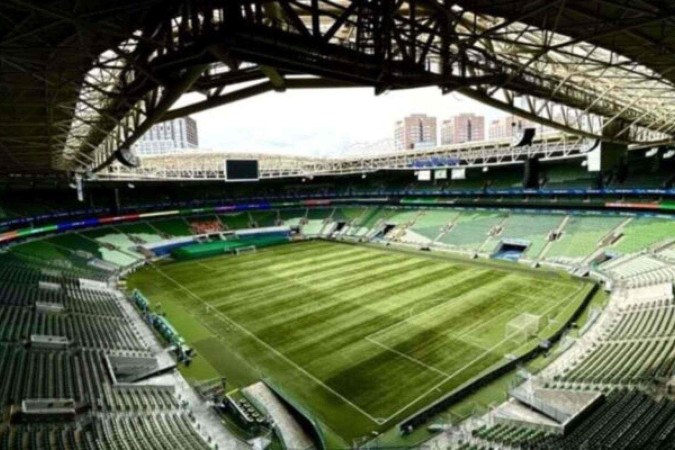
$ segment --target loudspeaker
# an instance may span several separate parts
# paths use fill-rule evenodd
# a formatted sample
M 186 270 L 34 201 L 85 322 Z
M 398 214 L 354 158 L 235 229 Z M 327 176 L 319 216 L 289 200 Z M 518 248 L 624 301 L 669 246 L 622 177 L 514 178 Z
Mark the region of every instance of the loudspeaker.
M 512 138 L 512 147 L 516 147 L 527 146 L 531 145 L 535 135 L 535 128 L 524 128 L 515 133 Z
M 538 158 L 530 158 L 525 161 L 524 165 L 523 188 L 528 189 L 538 189 L 539 187 L 540 166 Z
M 132 149 L 128 148 L 120 148 L 115 154 L 116 159 L 121 163 L 126 166 L 132 168 L 136 168 L 140 166 L 140 159 Z

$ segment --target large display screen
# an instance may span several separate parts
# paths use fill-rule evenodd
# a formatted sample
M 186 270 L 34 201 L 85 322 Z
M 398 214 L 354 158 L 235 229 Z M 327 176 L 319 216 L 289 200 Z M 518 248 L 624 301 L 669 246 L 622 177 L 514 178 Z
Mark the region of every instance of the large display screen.
M 257 181 L 259 178 L 259 166 L 257 160 L 227 160 L 225 163 L 225 181 Z

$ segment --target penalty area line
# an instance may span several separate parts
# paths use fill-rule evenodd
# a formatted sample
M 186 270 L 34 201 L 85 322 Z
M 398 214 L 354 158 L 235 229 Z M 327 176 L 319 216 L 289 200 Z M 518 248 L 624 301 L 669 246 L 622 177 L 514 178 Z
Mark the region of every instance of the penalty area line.
M 504 339 L 469 362 L 451 374 L 448 374 L 447 377 L 434 385 L 426 391 L 398 410 L 389 416 L 386 421 L 390 420 L 407 409 L 414 404 L 456 376 L 480 360 L 508 340 Z
M 327 385 L 303 368 L 291 360 L 276 349 L 261 339 L 253 333 L 220 311 L 215 310 L 215 314 L 223 319 L 242 332 L 247 335 L 305 375 L 317 384 L 333 394 L 355 409 L 374 423 L 381 424 L 385 422 L 383 419 L 374 417 L 357 405 Z M 196 294 L 153 264 L 151 263 L 152 267 L 160 273 L 164 277 L 176 285 L 194 298 L 201 302 L 208 307 L 209 303 Z
M 449 377 L 449 374 L 441 370 L 427 364 L 417 359 L 397 350 L 369 337 L 365 337 L 365 340 L 386 350 L 396 354 L 406 359 L 427 369 L 434 372 L 439 374 L 445 377 Z
M 510 339 L 503 339 L 469 362 L 436 384 L 416 398 L 386 418 L 385 421 L 388 421 L 392 419 L 397 415 L 403 412 L 424 397 L 428 395 L 439 387 L 482 359 L 494 350 L 509 340 Z M 572 297 L 576 295 L 584 289 L 583 284 L 574 292 L 569 295 L 562 301 L 564 304 L 568 304 Z M 559 305 L 555 304 L 542 313 L 543 316 Z

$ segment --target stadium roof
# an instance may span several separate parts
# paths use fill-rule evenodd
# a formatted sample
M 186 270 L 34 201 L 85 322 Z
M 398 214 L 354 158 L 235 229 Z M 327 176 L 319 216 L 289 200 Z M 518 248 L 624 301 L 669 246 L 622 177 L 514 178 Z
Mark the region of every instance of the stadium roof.
M 0 2 L 0 149 L 2 171 L 35 172 L 49 171 L 64 149 L 71 129 L 75 108 L 87 74 L 100 54 L 117 46 L 124 39 L 142 26 L 149 15 L 153 4 L 158 5 L 161 1 L 105 0 L 89 0 L 85 2 L 76 0 L 42 1 L 7 0 Z
M 364 85 L 379 91 L 434 85 L 446 92 L 457 91 L 486 103 L 578 135 L 627 143 L 669 142 L 675 131 L 675 26 L 675 8 L 669 1 L 611 0 L 458 0 L 451 2 L 436 0 L 208 0 L 54 0 L 48 1 L 4 0 L 0 7 L 0 173 L 41 173 L 55 170 L 81 171 L 102 169 L 155 122 L 243 99 L 269 90 Z M 185 92 L 201 92 L 205 100 L 171 111 L 172 104 Z

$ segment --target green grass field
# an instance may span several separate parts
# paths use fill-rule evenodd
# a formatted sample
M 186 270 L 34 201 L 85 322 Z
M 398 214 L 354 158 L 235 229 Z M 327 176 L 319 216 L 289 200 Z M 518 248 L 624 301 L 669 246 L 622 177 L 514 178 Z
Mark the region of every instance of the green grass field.
M 409 415 L 495 365 L 506 361 L 505 355 L 521 353 L 536 343 L 536 337 L 526 343 L 505 339 L 505 323 L 525 312 L 544 316 L 549 319 L 540 336 L 549 335 L 573 313 L 592 286 L 551 272 L 512 270 L 507 266 L 446 259 L 420 253 L 402 252 L 364 246 L 314 241 L 279 246 L 248 254 L 157 265 L 140 271 L 130 277 L 129 288 L 139 288 L 157 308 L 158 303 L 168 318 L 200 355 L 184 374 L 195 379 L 225 375 L 233 387 L 246 385 L 260 378 L 270 378 L 308 408 L 330 433 L 335 433 L 347 443 L 374 430 L 383 431 Z

